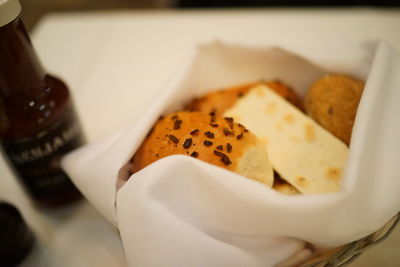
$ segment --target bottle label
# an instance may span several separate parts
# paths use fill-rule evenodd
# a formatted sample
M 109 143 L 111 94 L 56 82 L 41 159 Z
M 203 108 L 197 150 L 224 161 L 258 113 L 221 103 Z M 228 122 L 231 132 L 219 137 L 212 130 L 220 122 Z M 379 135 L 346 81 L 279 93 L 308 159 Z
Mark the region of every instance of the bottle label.
M 84 143 L 84 138 L 82 130 L 73 110 L 67 112 L 65 117 L 47 129 L 36 134 L 30 137 L 12 140 L 2 140 L 2 144 L 5 151 L 17 174 L 27 186 L 32 195 L 37 198 L 53 198 L 70 192 L 76 189 L 68 177 L 62 170 L 60 164 L 61 157 L 70 151 L 80 146 Z

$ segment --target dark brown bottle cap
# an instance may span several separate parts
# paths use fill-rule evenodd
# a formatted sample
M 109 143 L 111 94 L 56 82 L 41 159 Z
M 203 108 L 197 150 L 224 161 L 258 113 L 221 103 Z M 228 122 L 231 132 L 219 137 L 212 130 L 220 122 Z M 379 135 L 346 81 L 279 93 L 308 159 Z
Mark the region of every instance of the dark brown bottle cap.
M 0 201 L 0 266 L 8 267 L 15 266 L 19 263 L 28 255 L 32 248 L 34 243 L 34 237 L 32 232 L 27 225 L 17 209 L 13 206 L 7 203 Z

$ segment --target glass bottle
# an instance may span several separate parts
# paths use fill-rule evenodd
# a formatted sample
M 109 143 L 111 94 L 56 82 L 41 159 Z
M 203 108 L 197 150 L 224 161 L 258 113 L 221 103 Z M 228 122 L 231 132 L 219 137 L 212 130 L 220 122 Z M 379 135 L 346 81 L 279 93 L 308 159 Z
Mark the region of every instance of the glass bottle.
M 81 195 L 67 176 L 60 168 L 60 158 L 66 153 L 76 148 L 84 143 L 84 136 L 74 108 L 68 88 L 61 80 L 47 73 L 43 68 L 36 54 L 20 17 L 21 8 L 18 0 L 2 0 L 0 4 L 0 139 L 3 152 L 19 178 L 37 203 L 49 207 L 59 206 L 80 199 Z

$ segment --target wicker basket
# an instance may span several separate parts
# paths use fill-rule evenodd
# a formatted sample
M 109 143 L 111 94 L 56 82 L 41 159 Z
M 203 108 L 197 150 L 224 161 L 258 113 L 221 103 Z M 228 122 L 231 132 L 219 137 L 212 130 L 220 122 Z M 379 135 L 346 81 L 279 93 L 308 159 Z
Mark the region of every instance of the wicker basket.
M 342 246 L 310 260 L 300 266 L 304 267 L 328 267 L 345 266 L 349 264 L 359 257 L 362 253 L 386 239 L 392 232 L 394 230 L 400 219 L 400 212 L 389 221 L 381 228 L 377 231 L 363 238 L 346 245 Z

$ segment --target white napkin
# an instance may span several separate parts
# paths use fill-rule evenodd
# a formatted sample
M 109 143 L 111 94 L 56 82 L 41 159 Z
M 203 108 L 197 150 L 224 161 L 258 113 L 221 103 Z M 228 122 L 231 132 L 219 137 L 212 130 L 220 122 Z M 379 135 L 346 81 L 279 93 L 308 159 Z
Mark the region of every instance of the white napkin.
M 378 229 L 400 210 L 400 169 L 397 159 L 400 155 L 399 149 L 400 121 L 396 118 L 400 111 L 400 56 L 385 43 L 366 49 L 340 51 L 339 58 L 348 58 L 346 65 L 347 73 L 367 81 L 360 104 L 353 132 L 348 165 L 344 173 L 342 190 L 336 194 L 287 196 L 280 194 L 261 184 L 225 170 L 186 156 L 171 156 L 158 161 L 130 177 L 127 183 L 123 183 L 121 168 L 131 157 L 158 116 L 163 113 L 178 109 L 187 101 L 212 89 L 264 79 L 278 79 L 292 86 L 302 95 L 313 81 L 327 72 L 342 72 L 334 67 L 327 71 L 301 57 L 279 48 L 264 48 L 244 47 L 216 42 L 196 48 L 176 75 L 138 121 L 130 127 L 100 142 L 86 146 L 68 155 L 63 161 L 63 167 L 88 199 L 112 222 L 119 227 L 129 266 L 272 266 L 303 250 L 307 251 L 304 240 L 320 248 L 334 247 L 356 240 Z M 310 253 L 302 253 L 302 260 Z M 123 184 L 117 192 L 117 184 Z

